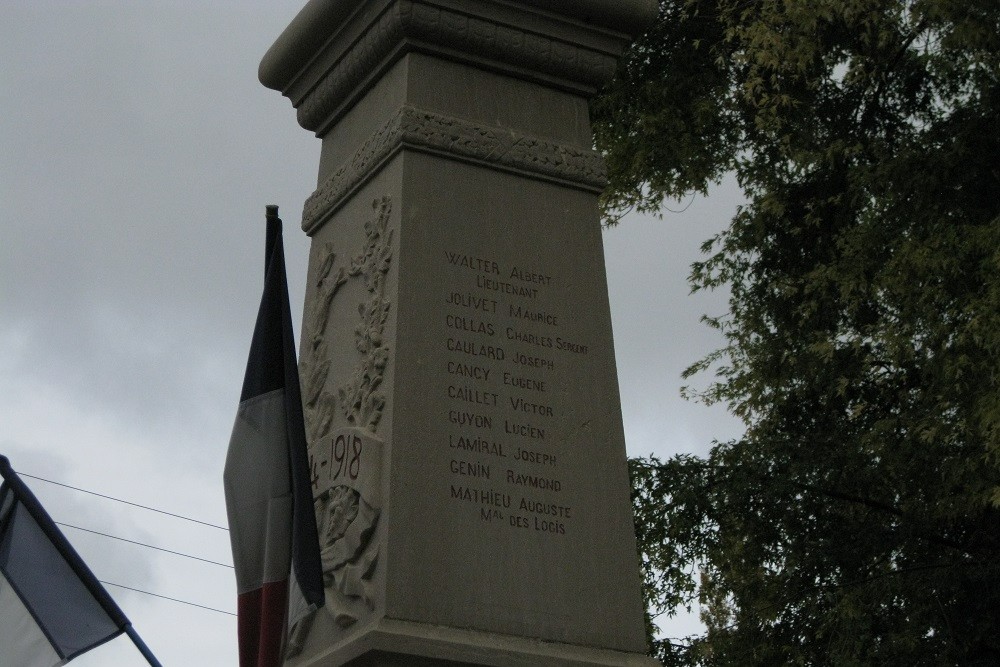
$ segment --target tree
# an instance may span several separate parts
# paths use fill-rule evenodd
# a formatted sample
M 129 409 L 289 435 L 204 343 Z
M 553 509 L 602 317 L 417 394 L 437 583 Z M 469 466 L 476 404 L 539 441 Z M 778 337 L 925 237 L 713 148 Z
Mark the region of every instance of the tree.
M 692 267 L 693 289 L 730 287 L 729 315 L 705 320 L 724 334 L 727 346 L 690 367 L 687 377 L 707 372 L 713 379 L 692 397 L 723 402 L 747 424 L 744 438 L 715 444 L 708 456 L 633 460 L 634 500 L 649 604 L 660 612 L 700 600 L 706 635 L 656 647 L 666 664 L 747 665 L 804 664 L 1000 664 L 1000 288 L 1000 3 L 990 0 L 661 0 L 659 21 L 629 50 L 618 77 L 594 104 L 595 134 L 609 166 L 610 185 L 603 199 L 609 221 L 629 207 L 656 211 L 664 197 L 682 197 L 734 172 L 748 199 L 724 233 L 704 244 L 705 259 Z

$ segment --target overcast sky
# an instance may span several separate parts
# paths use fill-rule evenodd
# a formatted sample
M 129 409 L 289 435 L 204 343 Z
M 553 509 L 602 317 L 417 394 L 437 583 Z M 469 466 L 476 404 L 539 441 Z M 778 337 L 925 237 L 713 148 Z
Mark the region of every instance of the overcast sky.
M 303 203 L 315 187 L 320 141 L 298 126 L 290 102 L 257 82 L 257 62 L 305 0 L 166 2 L 16 0 L 4 3 L 0 28 L 0 392 L 0 450 L 18 471 L 214 523 L 226 524 L 221 476 L 261 288 L 265 204 L 281 205 L 293 312 L 301 312 L 309 240 L 298 227 Z M 656 220 L 632 216 L 604 235 L 627 446 L 631 455 L 706 452 L 712 440 L 738 435 L 738 424 L 723 410 L 686 402 L 679 397 L 682 369 L 721 343 L 699 320 L 701 313 L 720 314 L 726 307 L 724 295 L 689 296 L 686 279 L 701 242 L 724 227 L 738 202 L 731 184 L 709 197 L 670 206 L 687 210 Z M 66 528 L 65 532 L 100 579 L 227 611 L 236 608 L 232 570 Z M 225 531 L 161 516 L 26 477 L 55 520 L 215 561 L 232 562 Z M 165 665 L 236 665 L 235 617 L 108 586 L 138 631 Z M 120 638 L 76 660 L 79 667 L 145 664 L 127 639 Z

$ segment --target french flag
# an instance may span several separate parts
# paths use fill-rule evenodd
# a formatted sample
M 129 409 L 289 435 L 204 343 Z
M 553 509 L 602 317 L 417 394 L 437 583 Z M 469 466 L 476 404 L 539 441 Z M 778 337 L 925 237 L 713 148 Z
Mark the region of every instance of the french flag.
M 36 498 L 14 471 L 6 457 L 0 456 L 0 613 L 0 666 L 23 667 L 53 667 L 63 664 L 125 632 L 131 637 L 151 666 L 159 667 L 159 663 L 131 627 L 130 622 L 63 535 Z
M 308 455 L 284 260 L 281 225 L 276 206 L 267 206 L 265 285 L 252 340 L 241 396 L 226 460 L 224 482 L 231 541 L 238 592 L 239 667 L 274 667 L 283 663 L 283 646 L 289 627 L 325 602 L 319 544 L 308 467 Z

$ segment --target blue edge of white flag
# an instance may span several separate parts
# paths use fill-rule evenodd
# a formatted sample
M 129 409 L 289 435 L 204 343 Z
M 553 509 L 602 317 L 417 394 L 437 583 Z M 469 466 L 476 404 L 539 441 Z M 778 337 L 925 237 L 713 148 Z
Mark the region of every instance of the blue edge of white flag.
M 281 228 L 276 206 L 267 206 L 264 289 L 253 334 L 240 402 L 229 446 L 224 475 L 224 483 L 237 588 L 239 667 L 271 667 L 282 664 L 289 627 L 325 603 L 319 545 L 308 465 L 308 455 L 298 371 L 288 295 Z
M 0 486 L 0 665 L 16 667 L 53 667 L 64 664 L 84 653 L 124 633 L 137 640 L 127 618 L 59 530 L 34 495 L 15 473 L 6 457 L 0 456 L 0 473 L 4 482 Z

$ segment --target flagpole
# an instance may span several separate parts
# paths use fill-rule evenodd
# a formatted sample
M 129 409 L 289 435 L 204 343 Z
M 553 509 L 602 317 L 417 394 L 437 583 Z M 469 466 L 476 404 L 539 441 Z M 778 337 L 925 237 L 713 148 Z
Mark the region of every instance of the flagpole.
M 125 632 L 132 641 L 151 667 L 162 667 L 162 665 L 137 633 L 131 624 L 130 624 L 125 627 Z

